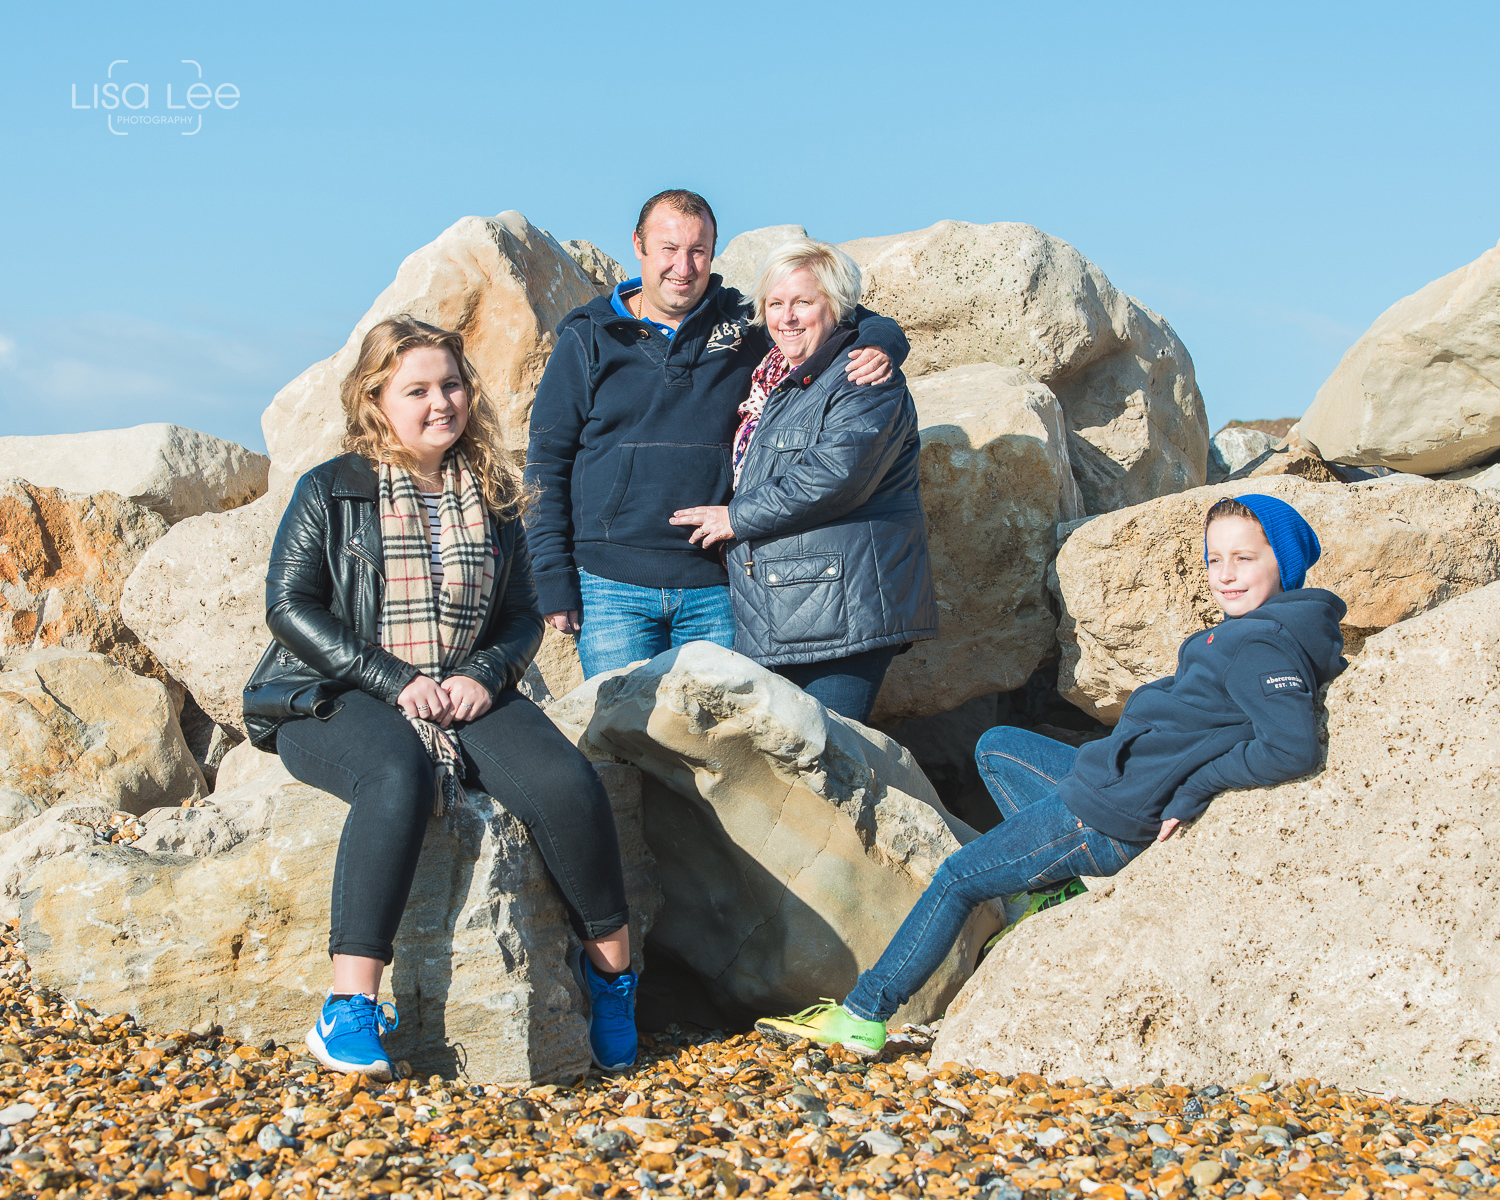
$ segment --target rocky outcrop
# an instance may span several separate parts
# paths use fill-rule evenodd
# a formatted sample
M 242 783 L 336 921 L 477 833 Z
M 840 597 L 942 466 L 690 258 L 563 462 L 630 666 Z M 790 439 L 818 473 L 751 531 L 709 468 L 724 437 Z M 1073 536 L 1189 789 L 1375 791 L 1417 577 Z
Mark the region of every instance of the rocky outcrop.
M 132 672 L 170 682 L 166 671 L 123 620 L 118 607 L 125 581 L 147 549 L 168 531 L 164 518 L 108 491 L 83 496 L 18 480 L 0 480 L 0 655 L 53 647 L 102 653 Z M 181 706 L 180 687 L 171 683 L 175 705 Z
M 27 820 L 0 832 L 0 920 L 10 921 L 19 919 L 21 898 L 31 872 L 45 859 L 106 843 L 115 827 L 112 823 L 124 816 L 107 805 L 85 803 L 81 804 L 60 803 L 35 813 Z
M 167 688 L 158 681 L 137 676 L 102 655 L 51 648 L 7 657 L 0 664 L 0 793 L 18 793 L 40 806 L 87 802 L 135 813 L 200 797 L 207 789 L 182 736 Z
M 1327 764 L 1319 774 L 1274 788 L 1223 793 L 1195 825 L 1078 899 L 1030 918 L 1007 936 L 950 1008 L 931 1057 L 1010 1075 L 1026 1069 L 1048 1078 L 1103 1074 L 1119 1085 L 1163 1077 L 1196 1083 L 1248 1077 L 1254 1070 L 1435 1102 L 1443 1098 L 1489 1110 L 1500 1102 L 1493 1064 L 1500 1056 L 1500 972 L 1492 949 L 1500 935 L 1500 878 L 1488 849 L 1500 835 L 1500 583 L 1471 592 L 1370 638 L 1361 657 L 1327 692 Z
M 1218 483 L 1276 446 L 1280 440 L 1261 430 L 1238 426 L 1231 426 L 1221 430 L 1210 439 L 1207 478 L 1208 483 Z
M 141 1022 L 168 1029 L 215 1021 L 240 1042 L 300 1042 L 328 984 L 327 939 L 331 877 L 347 806 L 323 792 L 260 774 L 233 791 L 214 793 L 215 807 L 168 819 L 154 816 L 136 846 L 89 844 L 41 858 L 24 884 L 21 925 L 35 979 L 104 1012 L 130 1010 Z M 387 979 L 402 1017 L 390 1048 L 420 1073 L 463 1074 L 492 1083 L 571 1080 L 586 1071 L 589 1060 L 582 1003 L 564 959 L 570 937 L 561 902 L 526 829 L 488 797 L 474 795 L 446 818 L 431 824 Z M 642 841 L 637 773 L 611 763 L 601 767 L 619 828 L 637 947 L 661 904 L 653 865 Z
M 0 437 L 0 478 L 15 475 L 39 486 L 89 494 L 108 490 L 155 512 L 171 523 L 200 513 L 225 511 L 249 503 L 266 491 L 270 459 L 240 445 L 174 424 L 152 423 L 129 428 L 60 435 Z
M 1088 513 L 1107 511 L 1204 484 L 1209 434 L 1190 355 L 1167 322 L 1115 288 L 1098 268 L 1066 243 L 1031 226 L 1014 223 L 983 225 L 943 220 L 923 231 L 847 242 L 843 247 L 864 268 L 864 304 L 900 322 L 913 346 L 904 370 L 909 379 L 964 364 L 987 362 L 1021 369 L 1048 386 L 1057 396 L 1070 423 L 1072 465 Z
M 1326 459 L 1355 464 L 1387 466 L 1401 471 L 1430 475 L 1449 472 L 1481 461 L 1500 447 L 1500 277 L 1499 244 L 1473 262 L 1433 282 L 1388 308 L 1345 354 L 1299 422 L 1301 436 Z
M 885 736 L 834 715 L 789 682 L 726 649 L 696 641 L 630 670 L 598 676 L 551 706 L 548 714 L 593 758 L 622 757 L 642 770 L 646 839 L 660 867 L 665 904 L 648 948 L 651 964 L 642 984 L 660 1016 L 686 1017 L 709 1024 L 740 1023 L 771 1012 L 794 1011 L 824 996 L 841 997 L 873 962 L 942 861 L 975 833 L 941 810 L 935 794 L 907 753 Z M 954 951 L 931 982 L 903 1008 L 896 1021 L 927 1020 L 937 1015 L 970 972 L 981 945 L 1004 919 L 987 905 L 971 919 Z
M 609 295 L 618 284 L 633 276 L 631 272 L 591 242 L 579 239 L 561 241 L 561 246 L 580 268 L 601 295 Z
M 1295 506 L 1318 532 L 1324 556 L 1308 573 L 1307 585 L 1329 588 L 1346 601 L 1346 654 L 1356 653 L 1365 636 L 1412 617 L 1465 592 L 1500 579 L 1500 501 L 1466 487 L 1408 477 L 1352 485 L 1311 483 L 1282 475 L 1199 489 L 1089 520 L 1067 537 L 1054 565 L 1051 585 L 1059 605 L 1059 691 L 1082 710 L 1112 724 L 1135 687 L 1173 672 L 1180 641 L 1220 618 L 1207 586 L 1202 557 L 1202 523 L 1209 506 L 1222 497 L 1248 493 L 1273 494 Z
M 724 285 L 735 288 L 748 298 L 752 292 L 762 261 L 767 254 L 790 241 L 808 236 L 806 231 L 801 225 L 777 225 L 743 232 L 731 239 L 713 261 L 712 270 L 722 275 Z
M 555 341 L 554 327 L 569 310 L 596 297 L 598 289 L 563 247 L 516 212 L 506 211 L 493 218 L 465 217 L 403 262 L 395 278 L 356 325 L 341 351 L 306 370 L 278 393 L 261 419 L 272 461 L 272 486 L 288 485 L 304 470 L 339 453 L 345 425 L 338 394 L 342 379 L 354 365 L 365 333 L 383 318 L 404 312 L 464 335 L 466 351 L 503 415 L 507 447 L 524 449 L 533 394 Z
M 1065 418 L 1052 392 L 1020 370 L 986 363 L 947 370 L 910 381 L 921 428 L 921 484 L 940 615 L 938 640 L 917 643 L 895 659 L 881 689 L 873 720 L 890 721 L 947 711 L 981 694 L 1019 688 L 1054 648 L 1056 622 L 1046 590 L 1047 567 L 1056 552 L 1058 523 L 1081 516 L 1081 503 L 1071 471 Z
M 204 712 L 217 724 L 245 734 L 241 702 L 242 688 L 271 637 L 264 623 L 266 571 L 271 545 L 290 493 L 280 490 L 232 513 L 204 515 L 181 522 L 144 554 L 123 588 L 119 609 L 132 631 L 191 693 Z

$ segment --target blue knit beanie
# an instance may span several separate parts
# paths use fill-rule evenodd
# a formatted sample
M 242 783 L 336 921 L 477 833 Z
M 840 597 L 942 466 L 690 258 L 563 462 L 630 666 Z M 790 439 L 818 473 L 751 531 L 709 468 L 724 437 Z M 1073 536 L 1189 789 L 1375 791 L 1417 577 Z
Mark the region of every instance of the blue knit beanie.
M 1307 570 L 1320 559 L 1321 546 L 1315 531 L 1293 507 L 1280 499 L 1269 495 L 1249 494 L 1235 497 L 1235 501 L 1243 505 L 1255 514 L 1276 557 L 1283 591 L 1289 591 L 1303 587 Z

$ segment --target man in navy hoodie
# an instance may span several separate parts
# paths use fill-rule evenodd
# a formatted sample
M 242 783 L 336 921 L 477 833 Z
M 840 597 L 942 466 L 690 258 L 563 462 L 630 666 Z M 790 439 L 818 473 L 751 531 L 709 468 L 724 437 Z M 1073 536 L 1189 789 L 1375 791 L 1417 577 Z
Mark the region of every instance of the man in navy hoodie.
M 775 1040 L 837 1042 L 863 1057 L 878 1053 L 885 1043 L 885 1021 L 923 985 L 946 957 L 976 904 L 1081 876 L 1109 876 L 1205 810 L 1213 796 L 1224 789 L 1269 786 L 1314 770 L 1320 757 L 1315 706 L 1318 689 L 1344 669 L 1340 623 L 1346 605 L 1329 591 L 1302 587 L 1306 571 L 1322 552 L 1315 532 L 1292 507 L 1275 497 L 1250 495 L 1215 503 L 1205 518 L 1205 554 L 1210 588 L 1226 620 L 1183 641 L 1175 674 L 1135 690 L 1111 736 L 1076 749 L 1024 730 L 1000 726 L 981 737 L 975 756 L 1004 820 L 945 861 L 874 967 L 863 973 L 842 1004 L 825 1003 L 792 1017 L 761 1020 L 755 1027 Z
M 678 508 L 727 503 L 732 494 L 731 443 L 752 373 L 772 344 L 738 292 L 709 271 L 718 230 L 711 208 L 695 193 L 673 189 L 653 197 L 643 206 L 633 239 L 642 274 L 565 316 L 533 406 L 525 477 L 539 495 L 525 523 L 540 607 L 553 628 L 578 635 L 580 658 L 587 677 L 643 659 L 690 640 L 709 640 L 731 648 L 734 632 L 726 572 L 718 552 L 692 545 L 690 528 L 669 521 Z M 860 309 L 855 314 L 859 332 L 844 369 L 855 383 L 883 383 L 910 350 L 897 323 Z

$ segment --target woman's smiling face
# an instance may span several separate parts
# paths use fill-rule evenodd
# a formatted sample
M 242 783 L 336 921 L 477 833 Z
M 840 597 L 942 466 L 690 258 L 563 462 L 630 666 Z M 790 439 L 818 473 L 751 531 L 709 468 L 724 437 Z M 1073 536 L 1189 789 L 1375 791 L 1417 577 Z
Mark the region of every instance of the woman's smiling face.
M 767 293 L 764 302 L 764 315 L 768 332 L 789 363 L 796 366 L 807 360 L 838 326 L 838 319 L 832 305 L 819 287 L 812 271 L 807 268 L 799 268 L 789 274 L 774 288 Z
M 1254 610 L 1282 591 L 1279 568 L 1275 555 L 1259 523 L 1240 516 L 1227 516 L 1212 521 L 1206 529 L 1206 556 L 1209 585 L 1215 600 L 1229 617 L 1237 617 Z
M 440 466 L 445 452 L 459 440 L 467 424 L 469 402 L 457 364 L 449 350 L 437 347 L 417 347 L 403 354 L 393 375 L 381 392 L 380 406 L 401 444 L 414 455 L 422 474 L 431 475 Z

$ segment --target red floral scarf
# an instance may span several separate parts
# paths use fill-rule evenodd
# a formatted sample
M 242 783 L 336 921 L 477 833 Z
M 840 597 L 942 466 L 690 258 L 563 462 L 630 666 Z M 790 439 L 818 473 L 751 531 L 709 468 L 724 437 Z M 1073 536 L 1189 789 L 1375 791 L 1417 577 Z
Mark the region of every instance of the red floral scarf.
M 773 347 L 753 373 L 748 398 L 739 406 L 738 411 L 742 418 L 733 442 L 733 477 L 736 487 L 740 477 L 743 461 L 753 434 L 762 414 L 765 401 L 789 373 L 791 368 L 778 347 Z

